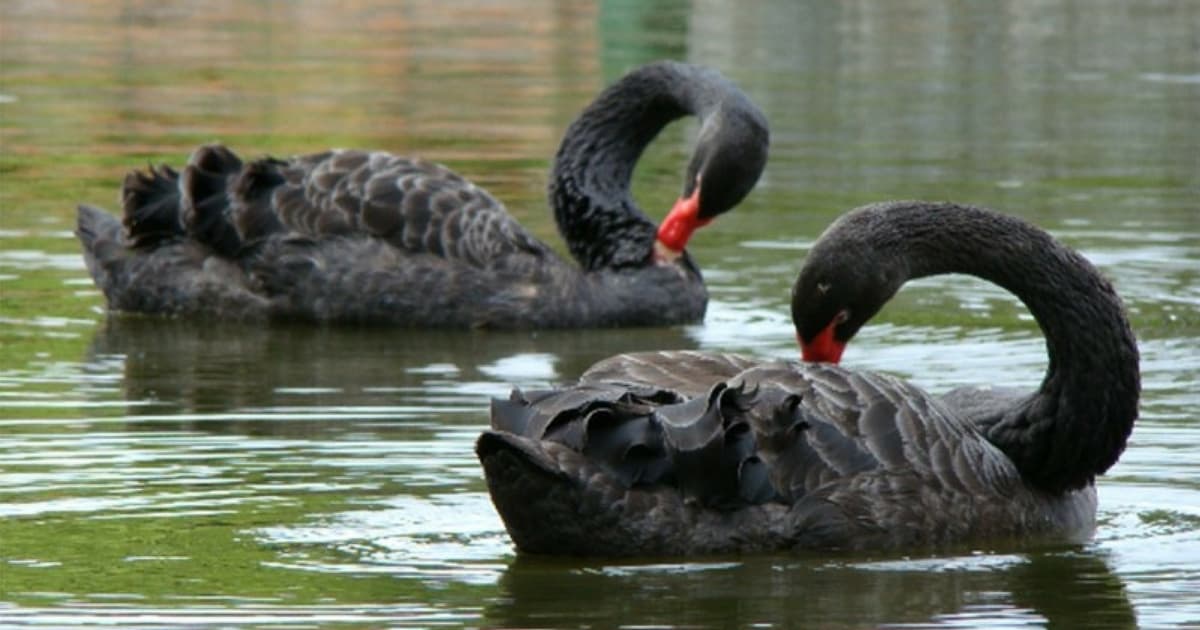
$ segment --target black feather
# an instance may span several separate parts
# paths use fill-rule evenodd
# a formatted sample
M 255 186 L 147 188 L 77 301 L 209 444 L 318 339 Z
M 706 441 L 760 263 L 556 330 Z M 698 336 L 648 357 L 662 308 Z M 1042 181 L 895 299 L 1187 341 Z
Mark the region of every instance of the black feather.
M 131 247 L 138 249 L 151 249 L 164 241 L 175 239 L 184 235 L 185 231 L 180 212 L 180 197 L 177 172 L 168 166 L 164 165 L 157 168 L 151 166 L 145 171 L 131 171 L 125 177 L 121 193 L 126 238 Z

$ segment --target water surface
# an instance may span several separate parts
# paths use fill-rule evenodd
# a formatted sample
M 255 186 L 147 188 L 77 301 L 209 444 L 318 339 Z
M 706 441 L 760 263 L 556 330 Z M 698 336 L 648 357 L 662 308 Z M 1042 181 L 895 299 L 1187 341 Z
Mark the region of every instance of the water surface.
M 235 626 L 627 626 L 924 627 L 1156 627 L 1200 625 L 1200 261 L 1200 8 L 1190 2 L 760 3 L 355 2 L 343 8 L 320 2 L 12 2 L 0 3 L 0 618 L 6 625 Z M 965 549 L 908 556 L 791 555 L 617 562 L 518 558 L 490 504 L 472 450 L 491 396 L 571 380 L 596 360 L 620 351 L 681 348 L 736 350 L 766 357 L 794 357 L 786 294 L 805 250 L 836 215 L 857 204 L 892 198 L 954 199 L 1023 215 L 1081 250 L 1115 281 L 1139 335 L 1144 381 L 1142 416 L 1121 462 L 1100 481 L 1100 526 L 1094 543 L 1069 548 Z M 300 153 L 336 146 L 379 148 L 440 160 L 492 191 L 531 231 L 560 247 L 544 201 L 546 175 L 560 132 L 593 93 L 633 65 L 663 56 L 713 65 L 743 85 L 772 121 L 771 162 L 760 186 L 740 208 L 698 235 L 691 250 L 704 269 L 713 297 L 705 324 L 652 330 L 531 333 L 439 333 L 278 326 L 267 329 L 106 316 L 70 235 L 76 201 L 113 206 L 126 169 L 164 160 L 178 165 L 196 143 L 221 140 L 247 155 Z M 1044 345 L 1025 309 L 1004 291 L 966 278 L 934 278 L 911 284 L 858 336 L 844 362 L 910 377 L 936 393 L 966 382 L 1036 387 L 1045 366 Z M 642 205 L 657 218 L 677 195 L 693 125 L 671 126 L 646 156 L 634 182 Z

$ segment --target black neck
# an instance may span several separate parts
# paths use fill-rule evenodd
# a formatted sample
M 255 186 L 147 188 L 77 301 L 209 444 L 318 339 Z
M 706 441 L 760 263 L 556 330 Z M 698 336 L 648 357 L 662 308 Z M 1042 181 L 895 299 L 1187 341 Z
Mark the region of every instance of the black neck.
M 585 270 L 647 265 L 656 235 L 656 227 L 631 199 L 630 184 L 633 169 L 644 149 L 669 122 L 692 113 L 704 121 L 713 116 L 737 116 L 739 108 L 754 108 L 736 88 L 714 71 L 675 62 L 659 62 L 636 69 L 602 92 L 569 127 L 556 155 L 549 191 L 558 226 L 574 257 Z
M 891 242 L 910 278 L 946 273 L 966 273 L 991 281 L 1015 294 L 1029 309 L 1044 333 L 1050 363 L 1038 392 L 1016 405 L 996 410 L 981 422 L 988 438 L 1012 459 L 1028 483 L 1051 493 L 1084 487 L 1118 460 L 1137 416 L 1140 384 L 1137 344 L 1121 303 L 1111 284 L 1081 255 L 1024 221 L 981 209 L 947 204 L 902 203 L 886 208 L 895 229 L 880 237 Z

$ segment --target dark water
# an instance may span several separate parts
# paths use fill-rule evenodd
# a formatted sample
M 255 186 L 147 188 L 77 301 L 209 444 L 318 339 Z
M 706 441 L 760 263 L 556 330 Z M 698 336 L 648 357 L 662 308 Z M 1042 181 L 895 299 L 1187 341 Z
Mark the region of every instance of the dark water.
M 763 3 L 352 2 L 0 2 L 0 624 L 58 626 L 449 626 L 1102 627 L 1200 627 L 1200 28 L 1200 4 L 1192 2 Z M 619 351 L 673 348 L 729 349 L 771 357 L 794 357 L 786 294 L 805 249 L 834 216 L 857 204 L 889 198 L 950 199 L 990 206 L 1033 220 L 1080 249 L 1114 279 L 1129 307 L 1143 353 L 1143 414 L 1122 461 L 1100 481 L 1100 526 L 1095 542 L 1078 548 L 964 549 L 931 556 L 765 556 L 623 562 L 517 559 L 488 499 L 472 449 L 492 395 L 572 379 L 592 362 Z M 197 142 L 221 140 L 246 154 L 306 152 L 337 145 L 381 148 L 443 161 L 492 191 L 536 234 L 558 243 L 543 200 L 546 171 L 561 130 L 593 93 L 631 66 L 664 56 L 717 66 L 746 88 L 772 120 L 772 158 L 762 184 L 738 210 L 698 235 L 692 247 L 714 294 L 706 324 L 654 330 L 503 334 L 223 327 L 105 316 L 70 235 L 76 201 L 113 205 L 123 171 L 150 161 L 180 162 Z M 906 375 L 936 392 L 964 382 L 1036 386 L 1046 361 L 1037 329 L 1018 302 L 993 286 L 942 277 L 910 285 L 855 341 L 844 362 Z M 683 123 L 666 131 L 637 171 L 636 192 L 654 217 L 674 199 L 693 127 Z

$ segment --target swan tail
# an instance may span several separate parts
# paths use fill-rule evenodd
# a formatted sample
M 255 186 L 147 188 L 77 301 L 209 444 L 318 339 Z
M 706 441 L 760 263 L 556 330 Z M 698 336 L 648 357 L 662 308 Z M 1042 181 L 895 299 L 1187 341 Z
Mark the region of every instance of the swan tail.
M 81 203 L 77 208 L 77 224 L 75 232 L 81 243 L 86 266 L 96 285 L 110 300 L 129 252 L 123 235 L 121 222 L 108 212 L 100 208 Z
M 590 555 L 629 555 L 632 548 L 645 547 L 636 543 L 641 532 L 629 530 L 639 517 L 645 518 L 649 511 L 647 502 L 630 501 L 630 491 L 580 454 L 563 446 L 496 431 L 485 431 L 477 441 L 476 452 L 482 464 L 492 500 L 517 548 L 525 553 L 583 556 Z
M 483 433 L 476 446 L 495 505 L 519 549 L 523 551 L 570 554 L 622 554 L 733 550 L 761 545 L 769 520 L 738 530 L 736 536 L 704 540 L 681 534 L 678 529 L 694 518 L 729 518 L 742 521 L 745 514 L 768 508 L 784 509 L 766 464 L 756 453 L 755 436 L 748 417 L 756 392 L 719 383 L 705 396 L 681 402 L 670 392 L 598 385 L 555 391 L 515 392 L 509 400 L 492 402 L 492 430 Z

